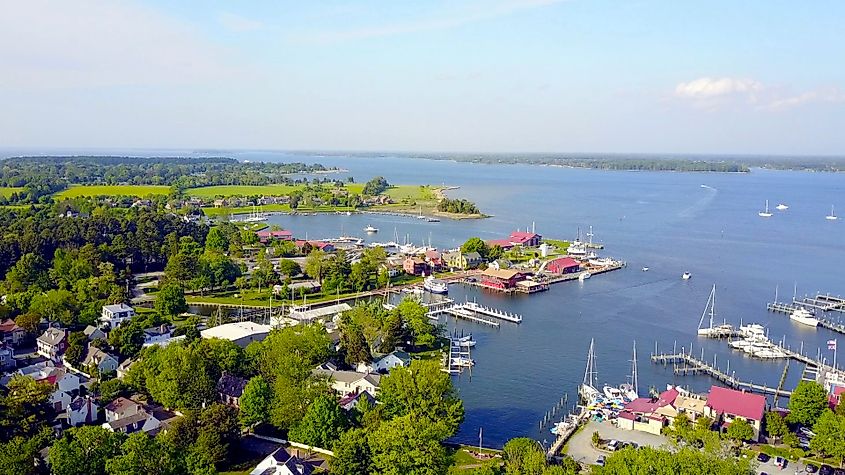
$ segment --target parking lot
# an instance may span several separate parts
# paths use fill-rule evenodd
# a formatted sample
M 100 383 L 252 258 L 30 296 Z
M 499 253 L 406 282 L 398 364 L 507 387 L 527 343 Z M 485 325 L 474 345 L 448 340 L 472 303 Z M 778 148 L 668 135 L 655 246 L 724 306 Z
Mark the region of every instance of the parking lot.
M 602 439 L 614 439 L 626 442 L 633 442 L 641 446 L 661 447 L 667 443 L 667 439 L 662 436 L 655 435 L 644 432 L 621 429 L 607 422 L 598 422 L 590 420 L 586 427 L 572 437 L 568 443 L 567 454 L 580 463 L 594 464 L 599 456 L 608 454 L 593 448 L 591 440 L 593 432 L 598 431 Z

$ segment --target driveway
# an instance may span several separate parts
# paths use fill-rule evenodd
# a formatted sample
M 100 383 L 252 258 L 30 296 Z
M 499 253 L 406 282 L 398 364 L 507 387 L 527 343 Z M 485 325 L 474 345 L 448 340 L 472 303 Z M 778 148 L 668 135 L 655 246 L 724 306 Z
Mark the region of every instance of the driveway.
M 658 448 L 668 443 L 664 436 L 653 435 L 645 432 L 621 429 L 607 422 L 598 422 L 590 420 L 587 426 L 570 439 L 567 449 L 567 454 L 577 461 L 586 464 L 594 464 L 599 456 L 609 454 L 592 447 L 592 433 L 598 431 L 602 439 L 614 439 L 627 442 L 633 442 L 641 446 L 649 446 Z

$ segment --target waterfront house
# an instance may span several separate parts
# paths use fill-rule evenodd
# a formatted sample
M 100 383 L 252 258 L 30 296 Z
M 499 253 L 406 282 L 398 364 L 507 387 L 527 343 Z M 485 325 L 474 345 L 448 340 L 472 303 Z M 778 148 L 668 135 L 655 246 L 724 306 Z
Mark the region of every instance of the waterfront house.
M 278 230 L 274 231 L 264 230 L 256 232 L 256 233 L 261 243 L 266 243 L 272 240 L 293 241 L 293 235 L 291 231 L 287 230 Z
M 539 246 L 542 240 L 542 236 L 536 233 L 530 232 L 525 232 L 515 231 L 510 234 L 508 241 L 516 246 L 529 247 L 534 247 Z
M 331 387 L 342 397 L 355 393 L 360 393 L 366 391 L 372 394 L 377 394 L 381 376 L 377 374 L 370 373 L 366 374 L 350 371 L 331 370 L 326 368 L 319 367 L 312 372 L 316 375 L 328 377 Z
M 411 360 L 410 355 L 402 351 L 396 350 L 369 363 L 358 363 L 356 370 L 359 373 L 388 373 L 391 368 L 398 367 L 405 367 L 409 365 Z
M 57 362 L 61 361 L 61 356 L 67 348 L 67 332 L 63 329 L 52 327 L 46 330 L 42 335 L 37 338 L 36 342 L 38 354 L 53 361 Z
M 0 342 L 0 370 L 4 371 L 16 368 L 16 361 L 14 358 L 14 351 L 12 347 L 8 344 L 4 342 Z
M 243 394 L 244 389 L 248 381 L 243 378 L 225 373 L 223 373 L 217 383 L 216 387 L 221 403 L 238 408 L 240 399 Z
M 234 322 L 216 326 L 200 331 L 202 338 L 218 338 L 231 341 L 244 348 L 250 343 L 254 341 L 263 341 L 267 336 L 271 330 L 270 326 L 247 321 L 242 322 Z
M 744 419 L 754 428 L 754 441 L 758 440 L 760 434 L 766 406 L 766 400 L 764 396 L 722 387 L 712 386 L 706 402 L 704 415 L 710 418 L 722 429 L 726 429 L 734 420 Z
M 568 274 L 580 272 L 580 263 L 571 257 L 561 257 L 548 261 L 545 265 L 545 270 L 552 273 L 561 274 Z
M 416 275 L 429 274 L 429 267 L 427 263 L 422 259 L 418 257 L 409 257 L 404 260 L 403 264 L 403 268 L 406 273 L 410 275 Z
M 83 331 L 88 341 L 93 341 L 98 339 L 107 340 L 107 334 L 101 329 L 92 325 L 88 325 Z
M 100 321 L 102 326 L 108 325 L 112 329 L 116 328 L 124 322 L 134 317 L 135 313 L 134 308 L 123 303 L 110 305 L 103 306 Z
M 78 396 L 73 400 L 71 401 L 66 410 L 68 424 L 74 427 L 86 424 L 90 424 L 97 420 L 98 414 L 98 406 L 90 396 L 80 397 L 82 396 Z
M 315 249 L 319 249 L 323 251 L 328 253 L 333 252 L 336 250 L 333 244 L 322 241 L 310 240 L 312 241 L 299 240 L 295 240 L 294 242 L 298 250 L 303 253 L 307 254 L 311 250 Z
M 676 415 L 673 409 L 665 409 L 673 405 L 679 395 L 679 391 L 674 388 L 670 388 L 661 393 L 657 399 L 647 398 L 638 398 L 626 404 L 618 416 L 617 425 L 621 428 L 631 430 L 637 430 L 654 434 L 659 435 L 663 427 L 668 423 L 669 419 L 666 414 L 667 410 Z
M 17 347 L 26 338 L 26 331 L 15 323 L 16 322 L 10 318 L 0 322 L 0 341 L 12 347 Z
M 501 270 L 492 269 L 488 268 L 481 272 L 481 285 L 488 287 L 503 290 L 509 290 L 515 288 L 518 282 L 525 280 L 526 276 L 523 272 L 511 269 Z
M 464 270 L 479 267 L 484 261 L 478 252 L 463 253 L 459 251 L 443 252 L 442 257 L 443 265 L 451 269 L 460 269 Z

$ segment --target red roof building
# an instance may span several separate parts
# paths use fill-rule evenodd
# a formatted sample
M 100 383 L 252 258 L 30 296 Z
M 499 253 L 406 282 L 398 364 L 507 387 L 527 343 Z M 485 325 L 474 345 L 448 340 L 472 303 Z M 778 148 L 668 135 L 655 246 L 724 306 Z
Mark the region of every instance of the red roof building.
M 531 232 L 526 232 L 514 231 L 509 235 L 508 241 L 515 245 L 518 245 L 526 247 L 532 247 L 539 246 L 542 239 L 541 235 Z
M 265 231 L 258 231 L 256 234 L 261 242 L 264 243 L 271 239 L 290 241 L 294 239 L 291 231 L 287 230 L 283 230 L 271 231 L 263 230 Z
M 493 240 L 489 240 L 485 242 L 489 247 L 498 246 L 505 250 L 509 250 L 513 248 L 514 244 L 508 239 L 497 239 Z
M 526 274 L 517 270 L 509 269 L 502 269 L 498 270 L 490 268 L 486 268 L 481 274 L 482 280 L 482 285 L 492 288 L 506 290 L 514 288 L 518 282 L 526 279 Z
M 442 266 L 443 262 L 441 253 L 435 250 L 428 250 L 425 254 L 425 259 L 432 268 L 438 268 Z
M 561 274 L 577 273 L 580 269 L 580 263 L 574 259 L 569 257 L 562 257 L 549 261 L 546 265 L 545 269 L 550 272 Z
M 406 273 L 412 275 L 421 275 L 425 273 L 428 273 L 429 267 L 427 263 L 424 260 L 417 257 L 407 257 L 403 262 L 403 268 Z
M 298 249 L 303 249 L 307 243 L 312 249 L 318 249 L 322 250 L 326 252 L 332 252 L 336 249 L 333 244 L 321 241 L 314 241 L 296 240 L 294 243 Z
M 705 415 L 711 418 L 721 427 L 726 427 L 734 420 L 738 418 L 745 419 L 755 429 L 755 440 L 758 438 L 764 416 L 766 405 L 766 400 L 764 396 L 717 386 L 712 386 L 705 407 Z

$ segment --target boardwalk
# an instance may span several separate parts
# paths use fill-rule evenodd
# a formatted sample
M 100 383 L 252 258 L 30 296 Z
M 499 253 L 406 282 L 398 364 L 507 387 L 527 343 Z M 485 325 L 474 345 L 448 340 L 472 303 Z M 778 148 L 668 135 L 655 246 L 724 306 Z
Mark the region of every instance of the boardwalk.
M 696 374 L 706 374 L 731 388 L 742 390 L 747 390 L 760 393 L 788 397 L 791 395 L 791 391 L 770 387 L 749 382 L 742 381 L 735 377 L 733 373 L 729 375 L 721 370 L 687 353 L 664 354 L 652 354 L 651 359 L 652 363 L 674 364 L 674 373 L 679 375 Z

